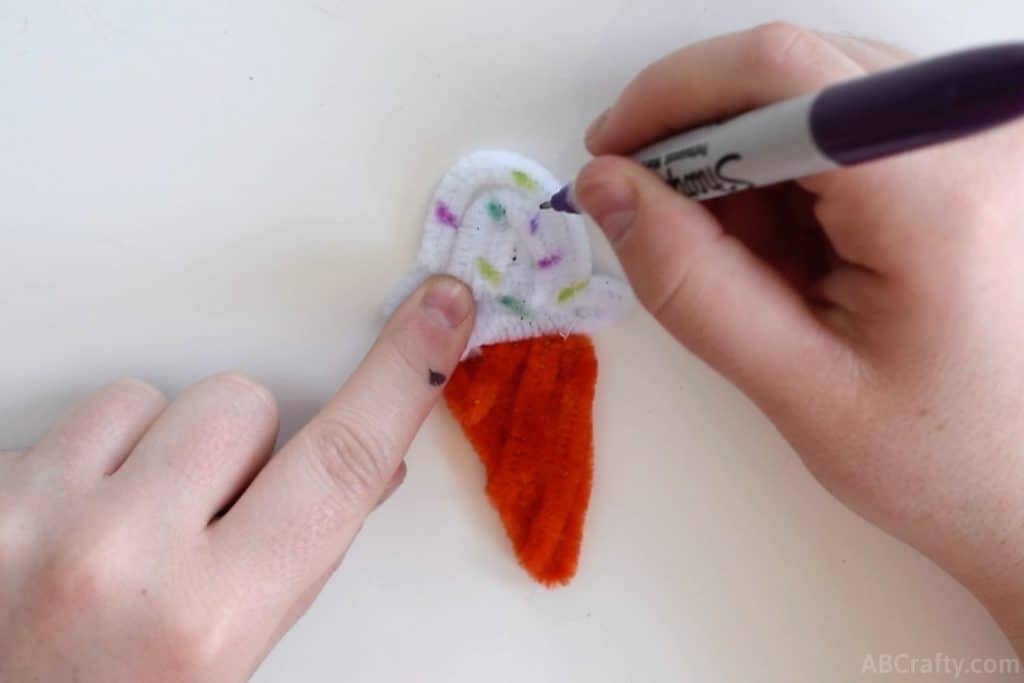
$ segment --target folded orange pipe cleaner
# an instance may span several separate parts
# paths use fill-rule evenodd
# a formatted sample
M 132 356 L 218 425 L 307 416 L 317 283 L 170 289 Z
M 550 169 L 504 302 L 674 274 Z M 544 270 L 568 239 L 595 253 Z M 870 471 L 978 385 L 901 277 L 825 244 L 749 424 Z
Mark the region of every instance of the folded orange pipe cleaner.
M 540 583 L 550 586 L 565 584 L 575 575 L 593 474 L 592 407 L 598 366 L 592 344 L 585 335 L 550 335 L 483 346 L 479 354 L 460 363 L 443 392 L 450 410 L 470 440 L 487 472 L 486 494 L 498 511 L 521 565 Z

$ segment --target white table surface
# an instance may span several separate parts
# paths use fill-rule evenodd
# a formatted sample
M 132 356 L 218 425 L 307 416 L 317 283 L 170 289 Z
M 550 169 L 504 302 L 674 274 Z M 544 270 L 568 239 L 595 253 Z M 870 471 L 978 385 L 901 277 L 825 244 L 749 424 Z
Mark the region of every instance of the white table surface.
M 1024 7 L 1018 0 L 837 0 L 648 2 L 539 0 L 408 2 L 305 1 L 0 0 L 0 447 L 31 444 L 67 403 L 96 385 L 126 374 L 147 378 L 171 394 L 208 373 L 236 367 L 264 381 L 279 398 L 287 437 L 353 368 L 375 333 L 377 305 L 411 262 L 432 185 L 460 154 L 480 147 L 504 147 L 535 157 L 566 178 L 585 160 L 580 131 L 637 69 L 682 43 L 775 18 L 895 41 L 923 53 L 1022 35 Z M 570 588 L 548 592 L 518 569 L 496 516 L 484 499 L 481 466 L 445 409 L 436 409 L 411 450 L 407 484 L 372 519 L 317 603 L 262 666 L 256 681 L 534 681 L 789 681 L 926 680 L 916 676 L 861 676 L 865 655 L 1007 657 L 1011 650 L 991 620 L 963 589 L 914 552 L 870 527 L 826 496 L 753 406 L 639 313 L 596 338 L 601 368 L 596 405 L 596 479 L 579 574 Z

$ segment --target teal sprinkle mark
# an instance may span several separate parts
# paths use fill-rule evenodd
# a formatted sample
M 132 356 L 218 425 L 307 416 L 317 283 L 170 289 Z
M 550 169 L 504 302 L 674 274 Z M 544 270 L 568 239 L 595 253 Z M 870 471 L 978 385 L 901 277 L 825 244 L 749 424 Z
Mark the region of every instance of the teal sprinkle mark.
M 504 295 L 498 298 L 499 303 L 507 308 L 513 313 L 523 318 L 531 316 L 523 301 L 514 297 L 506 295 Z
M 506 213 L 505 207 L 498 201 L 492 199 L 487 202 L 486 209 L 491 219 L 497 222 L 501 222 L 505 219 Z
M 570 300 L 577 294 L 588 286 L 589 282 L 588 280 L 582 280 L 573 283 L 560 290 L 557 296 L 558 303 L 564 303 Z
M 528 190 L 535 190 L 537 187 L 537 182 L 529 175 L 519 170 L 513 170 L 511 173 L 514 183 L 521 188 Z
M 502 279 L 501 273 L 490 263 L 482 257 L 478 257 L 477 262 L 477 267 L 480 274 L 485 280 L 491 284 L 496 286 L 500 284 Z

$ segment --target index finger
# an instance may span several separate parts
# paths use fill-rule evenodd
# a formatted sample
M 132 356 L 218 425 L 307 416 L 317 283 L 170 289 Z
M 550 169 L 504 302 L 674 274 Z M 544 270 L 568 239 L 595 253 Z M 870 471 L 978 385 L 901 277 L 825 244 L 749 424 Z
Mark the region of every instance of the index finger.
M 812 92 L 834 82 L 864 74 L 864 69 L 834 45 L 815 32 L 786 23 L 772 23 L 749 30 L 713 38 L 685 47 L 650 65 L 629 83 L 618 99 L 588 130 L 586 145 L 592 154 L 627 154 L 674 133 L 708 123 L 780 100 Z
M 429 279 L 396 310 L 362 363 L 325 407 L 283 447 L 261 472 L 238 501 L 211 530 L 214 549 L 241 579 L 260 586 L 259 594 L 273 610 L 286 609 L 335 566 L 388 485 L 419 428 L 439 396 L 445 378 L 451 374 L 468 341 L 473 324 L 471 292 L 462 283 L 448 276 Z

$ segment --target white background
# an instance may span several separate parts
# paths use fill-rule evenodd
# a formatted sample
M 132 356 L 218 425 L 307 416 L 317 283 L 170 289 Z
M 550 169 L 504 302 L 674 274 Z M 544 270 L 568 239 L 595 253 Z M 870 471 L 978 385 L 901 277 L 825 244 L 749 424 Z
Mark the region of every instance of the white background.
M 536 158 L 566 178 L 586 159 L 580 140 L 585 125 L 645 63 L 685 42 L 774 18 L 886 39 L 926 53 L 1022 34 L 1024 7 L 1018 0 L 748 0 L 648 2 L 523 0 L 415 2 L 156 0 L 0 0 L 0 447 L 31 444 L 67 403 L 100 383 L 128 374 L 144 377 L 171 394 L 211 372 L 237 367 L 267 383 L 280 400 L 286 437 L 330 394 L 356 363 L 376 332 L 378 304 L 410 263 L 433 184 L 460 154 L 481 147 L 505 147 Z M 570 588 L 551 592 L 537 586 L 519 569 L 484 494 L 478 460 L 443 407 L 435 411 L 411 450 L 407 484 L 372 519 L 317 603 L 261 668 L 256 681 L 590 681 L 857 681 L 866 654 L 1010 656 L 1005 639 L 967 593 L 916 553 L 881 534 L 829 499 L 753 407 L 639 313 L 596 339 L 601 366 L 596 405 L 596 480 L 579 574 Z

